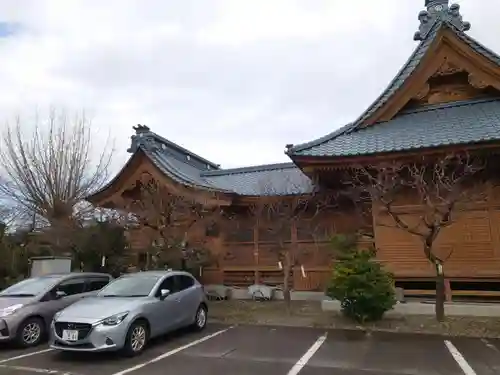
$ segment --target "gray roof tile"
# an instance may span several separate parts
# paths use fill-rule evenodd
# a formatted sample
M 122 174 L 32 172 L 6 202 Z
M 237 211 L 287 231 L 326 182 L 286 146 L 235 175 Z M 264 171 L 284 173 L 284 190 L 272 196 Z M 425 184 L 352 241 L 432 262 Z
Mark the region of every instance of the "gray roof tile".
M 275 164 L 229 169 L 220 169 L 219 165 L 209 162 L 209 167 L 206 160 L 170 141 L 166 140 L 152 132 L 148 131 L 139 136 L 132 136 L 132 145 L 129 149 L 133 154 L 119 173 L 108 184 L 98 191 L 94 195 L 110 187 L 130 162 L 137 152 L 143 152 L 160 171 L 173 180 L 184 185 L 200 189 L 230 193 L 247 196 L 264 195 L 283 195 L 304 194 L 312 191 L 312 184 L 310 179 L 297 167 L 292 163 Z
M 202 173 L 203 177 L 212 184 L 224 189 L 231 190 L 241 195 L 288 195 L 308 193 L 312 191 L 312 184 L 310 179 L 298 168 L 292 163 L 283 163 L 281 164 L 275 164 L 233 169 L 215 171 Z
M 399 151 L 448 145 L 466 144 L 500 140 L 500 99 L 489 99 L 454 103 L 433 106 L 407 112 L 402 112 L 390 121 L 380 123 L 349 133 L 345 133 L 330 139 L 326 139 L 309 148 L 296 152 L 295 155 L 312 156 L 350 156 Z
M 176 181 L 183 184 L 204 189 L 233 193 L 250 196 L 255 195 L 287 195 L 307 193 L 313 189 L 310 179 L 298 168 L 292 163 L 275 164 L 231 169 L 221 169 L 210 171 L 198 169 L 170 155 L 161 148 L 157 148 L 153 151 L 146 149 L 144 151 L 161 171 Z

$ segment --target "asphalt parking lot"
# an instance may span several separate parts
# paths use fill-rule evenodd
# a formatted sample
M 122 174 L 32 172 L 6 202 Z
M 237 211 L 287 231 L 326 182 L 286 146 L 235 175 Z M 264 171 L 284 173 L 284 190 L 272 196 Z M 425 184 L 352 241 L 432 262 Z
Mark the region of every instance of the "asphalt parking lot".
M 61 354 L 42 346 L 32 350 L 22 351 L 4 346 L 0 347 L 0 375 L 23 375 L 42 374 L 65 375 L 158 375 L 168 373 L 191 375 L 197 374 L 212 375 L 219 374 L 238 375 L 389 375 L 487 375 L 500 374 L 500 340 L 456 338 L 446 339 L 439 337 L 403 334 L 373 334 L 370 338 L 359 332 L 340 331 L 303 328 L 241 326 L 232 327 L 211 324 L 201 333 L 180 332 L 153 342 L 146 352 L 139 357 L 128 359 L 112 354 Z

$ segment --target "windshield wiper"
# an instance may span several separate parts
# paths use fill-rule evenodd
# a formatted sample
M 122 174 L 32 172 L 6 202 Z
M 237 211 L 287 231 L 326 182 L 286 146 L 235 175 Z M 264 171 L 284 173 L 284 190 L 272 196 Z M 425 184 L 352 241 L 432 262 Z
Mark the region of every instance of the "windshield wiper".
M 145 297 L 148 295 L 139 294 L 135 294 L 137 295 L 123 295 L 119 297 L 123 297 L 128 298 L 139 297 Z
M 0 297 L 35 297 L 35 295 L 33 294 L 22 293 L 18 293 L 16 294 L 0 294 Z
M 102 295 L 99 295 L 99 297 L 119 297 L 118 295 L 112 294 L 106 294 Z

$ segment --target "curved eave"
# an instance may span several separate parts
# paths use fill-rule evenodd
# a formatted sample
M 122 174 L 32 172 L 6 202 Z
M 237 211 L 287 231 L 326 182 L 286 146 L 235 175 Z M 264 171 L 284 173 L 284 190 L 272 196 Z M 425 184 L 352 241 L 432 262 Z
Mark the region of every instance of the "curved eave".
M 303 173 L 310 172 L 310 169 L 333 168 L 339 168 L 348 167 L 354 165 L 366 165 L 378 160 L 399 159 L 411 158 L 417 156 L 424 156 L 441 155 L 452 152 L 461 151 L 471 152 L 480 151 L 500 152 L 500 140 L 492 140 L 470 143 L 464 143 L 450 144 L 434 147 L 425 147 L 374 153 L 346 155 L 326 156 L 298 156 L 294 157 L 294 161 L 301 170 L 307 169 Z
M 113 178 L 102 187 L 95 192 L 85 197 L 84 200 L 86 200 L 93 204 L 104 200 L 109 197 L 115 192 L 113 188 L 114 188 L 119 181 L 124 175 L 128 169 L 132 167 L 132 164 L 141 157 L 143 153 L 141 149 L 137 149 L 129 158 L 125 164 Z
M 191 176 L 181 171 L 166 159 L 164 159 L 160 162 L 154 154 L 140 146 L 132 155 L 118 173 L 105 185 L 101 189 L 84 198 L 92 204 L 99 204 L 111 198 L 116 192 L 118 186 L 126 182 L 128 171 L 132 168 L 138 168 L 146 159 L 155 168 L 159 175 L 164 176 L 176 183 L 189 188 L 197 190 L 201 190 L 213 193 L 221 194 L 227 196 L 233 196 L 237 194 L 232 191 L 224 190 L 210 184 L 203 184 L 199 183 Z
M 297 158 L 302 156 L 300 153 L 301 151 L 309 149 L 330 141 L 350 131 L 355 125 L 355 123 L 350 123 L 345 125 L 334 131 L 319 138 L 300 144 L 294 146 L 285 152 L 293 161 Z
M 180 184 L 191 188 L 213 192 L 219 193 L 230 194 L 234 194 L 234 192 L 227 190 L 219 188 L 207 182 L 203 183 L 198 182 L 194 177 L 182 171 L 178 168 L 166 158 L 162 159 L 160 162 L 155 154 L 146 150 L 143 150 L 146 155 L 151 162 L 162 174 L 176 182 Z
M 356 121 L 320 138 L 304 143 L 293 146 L 287 151 L 287 155 L 294 160 L 302 158 L 303 152 L 311 148 L 316 147 L 333 140 L 338 137 L 358 130 L 366 125 L 375 121 L 379 112 L 398 95 L 398 92 L 403 89 L 406 83 L 425 61 L 429 55 L 428 53 L 433 50 L 433 43 L 440 43 L 441 37 L 447 30 L 451 31 L 458 41 L 462 42 L 470 49 L 495 65 L 500 65 L 500 56 L 484 46 L 471 37 L 448 22 L 445 21 L 435 24 L 426 37 L 416 48 L 410 57 L 379 97 L 368 107 Z

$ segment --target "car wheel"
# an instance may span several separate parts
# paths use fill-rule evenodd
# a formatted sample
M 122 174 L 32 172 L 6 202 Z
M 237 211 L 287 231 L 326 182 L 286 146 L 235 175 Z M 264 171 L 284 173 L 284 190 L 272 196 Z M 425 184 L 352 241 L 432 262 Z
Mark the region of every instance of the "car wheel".
M 202 305 L 200 305 L 197 311 L 195 316 L 195 320 L 193 324 L 193 328 L 197 331 L 201 331 L 202 330 L 206 327 L 207 321 L 207 310 L 206 306 Z
M 125 344 L 122 351 L 125 356 L 130 357 L 136 356 L 142 353 L 146 346 L 149 338 L 149 331 L 148 326 L 146 322 L 142 320 L 138 320 L 133 323 L 130 327 L 127 333 Z
M 19 326 L 16 337 L 16 341 L 17 345 L 23 348 L 33 347 L 39 345 L 42 341 L 45 336 L 46 329 L 45 324 L 43 320 L 39 318 L 34 317 L 27 319 Z

